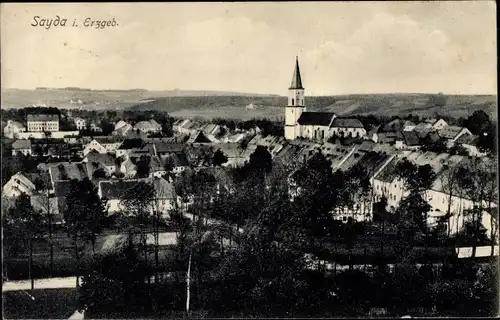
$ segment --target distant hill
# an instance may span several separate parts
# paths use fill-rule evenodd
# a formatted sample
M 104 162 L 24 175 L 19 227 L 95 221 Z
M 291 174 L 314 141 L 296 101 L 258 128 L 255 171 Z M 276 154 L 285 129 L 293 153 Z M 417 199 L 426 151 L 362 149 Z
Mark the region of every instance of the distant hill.
M 41 88 L 35 90 L 7 89 L 3 88 L 1 98 L 2 108 L 19 108 L 35 105 L 55 106 L 61 108 L 79 108 L 93 110 L 115 110 L 119 109 L 136 110 L 162 110 L 178 117 L 201 117 L 210 118 L 217 117 L 246 119 L 262 117 L 280 119 L 284 118 L 284 107 L 287 103 L 286 96 L 216 91 L 183 90 L 151 91 L 143 89 L 119 90 L 92 90 L 84 88 L 73 88 L 69 87 L 60 89 Z M 496 95 L 446 95 L 446 102 L 441 106 L 437 106 L 431 102 L 432 94 L 360 94 L 329 96 L 316 96 L 306 97 L 307 111 L 330 111 L 342 115 L 359 115 L 368 114 L 392 116 L 397 115 L 403 116 L 410 113 L 422 116 L 433 116 L 438 113 L 444 116 L 458 117 L 470 115 L 473 111 L 481 109 L 496 117 L 493 113 L 496 109 Z
M 75 108 L 92 109 L 97 110 L 102 109 L 113 110 L 127 108 L 148 101 L 148 99 L 154 99 L 162 97 L 206 96 L 272 96 L 250 93 L 245 93 L 218 91 L 205 91 L 183 90 L 149 91 L 145 89 L 111 90 L 94 90 L 86 88 L 71 87 L 61 88 L 52 88 L 40 87 L 33 90 L 2 88 L 1 93 L 1 100 L 2 108 L 20 108 L 32 105 L 38 105 L 55 106 L 61 108 Z
M 476 110 L 483 110 L 492 115 L 496 108 L 496 96 L 484 95 L 447 95 L 445 105 L 439 106 L 432 104 L 431 94 L 360 94 L 356 95 L 306 97 L 307 111 L 331 111 L 343 116 L 354 115 L 364 115 L 368 114 L 392 116 L 396 115 L 403 116 L 409 114 L 424 116 L 433 116 L 438 113 L 443 116 L 460 117 L 466 117 Z M 153 98 L 147 102 L 131 106 L 129 110 L 159 110 L 166 111 L 176 117 L 193 117 L 197 116 L 208 118 L 218 117 L 247 119 L 264 117 L 271 118 L 284 118 L 284 107 L 287 103 L 287 98 L 282 96 L 203 96 L 187 97 L 171 97 Z M 252 104 L 252 108 L 246 107 Z

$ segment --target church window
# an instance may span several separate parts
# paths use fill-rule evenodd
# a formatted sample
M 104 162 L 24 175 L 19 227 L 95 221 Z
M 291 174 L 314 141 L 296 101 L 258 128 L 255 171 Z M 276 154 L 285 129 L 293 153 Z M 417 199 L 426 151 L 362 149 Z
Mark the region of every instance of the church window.
M 294 99 L 292 97 L 292 106 L 294 106 Z

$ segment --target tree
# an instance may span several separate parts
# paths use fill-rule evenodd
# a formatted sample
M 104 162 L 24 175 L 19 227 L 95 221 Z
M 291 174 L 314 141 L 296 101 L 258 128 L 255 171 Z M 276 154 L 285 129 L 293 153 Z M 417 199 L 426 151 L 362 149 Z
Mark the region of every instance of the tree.
M 126 228 L 128 233 L 133 239 L 135 242 L 135 235 L 139 232 L 140 244 L 139 249 L 142 249 L 144 255 L 145 265 L 147 265 L 148 258 L 147 237 L 146 230 L 150 221 L 150 217 L 154 210 L 154 206 L 155 192 L 154 188 L 151 184 L 141 181 L 128 189 L 124 195 L 123 203 L 124 209 L 124 214 L 132 219 Z
M 396 170 L 398 177 L 404 182 L 404 188 L 409 194 L 401 200 L 397 213 L 399 222 L 398 227 L 398 235 L 403 230 L 406 234 L 406 239 L 412 247 L 417 230 L 425 234 L 425 245 L 427 245 L 428 231 L 427 223 L 428 219 L 428 213 L 431 208 L 424 198 L 424 192 L 431 188 L 436 178 L 436 174 L 430 165 L 425 165 L 417 166 L 405 158 L 396 165 Z
M 80 249 L 78 246 L 78 239 L 90 241 L 92 245 L 93 252 L 95 255 L 95 244 L 97 235 L 101 230 L 102 221 L 106 215 L 105 204 L 98 196 L 96 188 L 88 178 L 79 181 L 75 179 L 71 180 L 68 193 L 66 197 L 66 203 L 64 212 L 64 216 L 66 223 L 66 227 L 68 234 L 72 236 L 74 248 L 75 257 L 77 264 L 77 287 L 79 282 Z
M 459 187 L 457 173 L 458 175 L 458 165 L 452 164 L 444 167 L 443 171 L 439 176 L 442 187 L 443 190 L 448 197 L 448 206 L 446 214 L 447 220 L 447 232 L 448 238 L 451 231 L 451 227 L 449 223 L 452 215 L 451 209 L 453 201 L 453 197 L 457 197 Z
M 139 304 L 138 296 L 146 294 L 140 289 L 146 275 L 146 270 L 145 266 L 141 264 L 138 254 L 137 248 L 134 244 L 132 237 L 129 235 L 124 247 L 120 248 L 118 252 L 98 258 L 91 267 L 90 273 L 83 277 L 82 285 L 79 289 L 79 310 L 100 317 L 108 312 L 115 313 L 120 311 L 125 312 L 132 310 L 140 310 L 143 306 Z
M 429 96 L 428 104 L 431 106 L 440 107 L 441 107 L 445 106 L 447 101 L 448 97 L 444 95 L 444 94 L 440 92 L 440 93 L 433 95 Z
M 137 168 L 137 177 L 140 178 L 148 177 L 150 173 L 150 162 L 151 158 L 148 156 L 142 155 L 138 160 L 136 164 Z
M 107 177 L 106 171 L 102 168 L 99 168 L 93 172 L 92 177 L 94 179 L 103 179 Z
M 470 158 L 466 163 L 462 163 L 457 172 L 457 174 L 462 191 L 472 203 L 472 208 L 468 212 L 472 225 L 471 234 L 473 241 L 472 257 L 475 257 L 477 245 L 482 234 L 480 231 L 483 212 L 489 204 L 486 204 L 489 197 L 487 195 L 488 193 L 493 196 L 495 188 L 491 183 L 492 179 L 488 177 L 488 172 L 482 160 L 478 158 Z
M 216 166 L 220 166 L 228 161 L 228 159 L 226 155 L 219 149 L 214 153 L 213 160 L 213 165 Z
M 246 169 L 254 173 L 268 173 L 271 171 L 273 164 L 272 157 L 266 147 L 261 146 L 257 146 L 256 150 L 250 155 L 250 158 L 248 163 Z
M 29 270 L 31 282 L 31 290 L 35 289 L 34 288 L 33 263 L 33 242 L 41 236 L 43 223 L 41 215 L 35 211 L 31 204 L 29 196 L 23 193 L 16 199 L 14 207 L 10 208 L 7 212 L 6 215 L 4 228 L 10 231 L 8 233 L 17 237 L 21 238 L 25 246 L 29 248 Z

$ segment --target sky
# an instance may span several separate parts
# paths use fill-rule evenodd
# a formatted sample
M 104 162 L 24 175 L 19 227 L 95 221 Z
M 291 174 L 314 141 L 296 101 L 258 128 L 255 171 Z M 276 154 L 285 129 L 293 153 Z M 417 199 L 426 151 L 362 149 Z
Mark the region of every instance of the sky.
M 292 76 L 296 56 L 298 56 L 306 95 L 329 95 L 363 93 L 408 93 L 496 94 L 496 4 L 491 1 L 438 1 L 432 2 L 312 2 L 154 3 L 1 4 L 1 37 L 2 87 L 21 88 L 76 86 L 97 89 L 119 89 L 142 88 L 152 90 L 216 90 L 286 95 Z M 35 15 L 46 19 L 67 18 L 66 26 L 33 27 Z M 116 19 L 118 26 L 101 29 L 82 26 L 86 18 L 99 21 Z M 75 18 L 78 27 L 71 26 Z

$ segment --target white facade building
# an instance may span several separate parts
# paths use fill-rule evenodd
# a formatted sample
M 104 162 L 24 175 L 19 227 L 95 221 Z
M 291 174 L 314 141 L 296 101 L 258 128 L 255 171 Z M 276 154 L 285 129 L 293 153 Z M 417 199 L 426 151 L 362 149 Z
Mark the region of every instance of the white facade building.
M 59 131 L 59 116 L 54 114 L 28 114 L 27 117 L 27 122 L 28 132 L 55 132 Z

